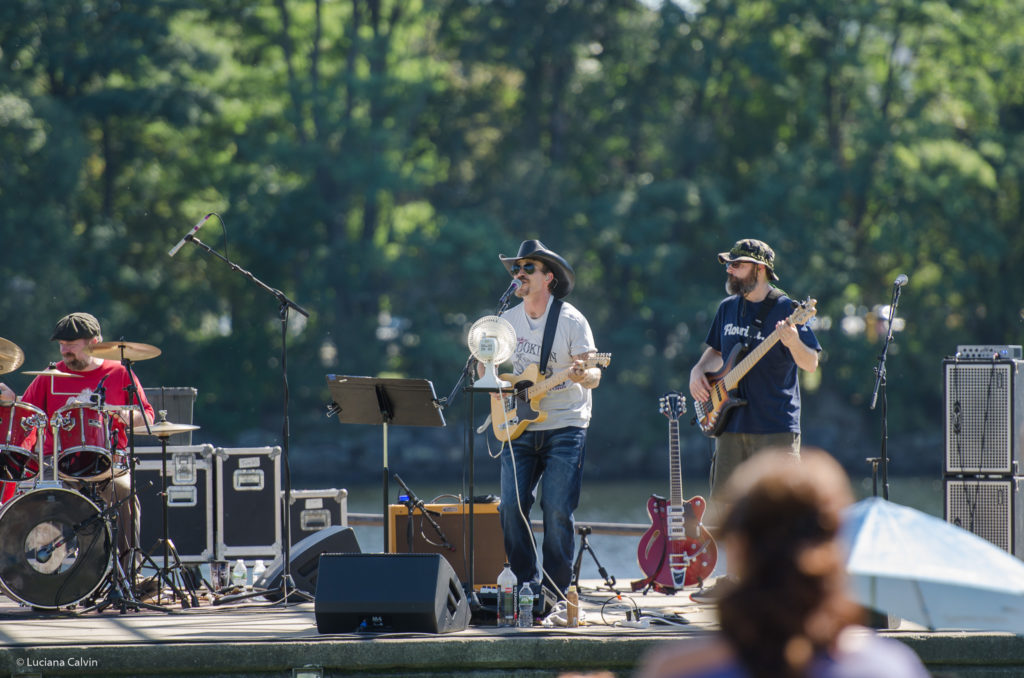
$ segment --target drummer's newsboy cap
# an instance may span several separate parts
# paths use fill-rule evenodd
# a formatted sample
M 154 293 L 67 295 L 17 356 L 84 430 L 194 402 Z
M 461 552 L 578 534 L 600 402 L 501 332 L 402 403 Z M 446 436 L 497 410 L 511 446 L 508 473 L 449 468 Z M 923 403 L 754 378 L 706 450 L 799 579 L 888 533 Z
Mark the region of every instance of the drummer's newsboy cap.
M 101 335 L 101 329 L 98 321 L 93 315 L 83 312 L 74 312 L 62 317 L 57 323 L 50 341 L 73 341 L 78 339 L 95 337 Z

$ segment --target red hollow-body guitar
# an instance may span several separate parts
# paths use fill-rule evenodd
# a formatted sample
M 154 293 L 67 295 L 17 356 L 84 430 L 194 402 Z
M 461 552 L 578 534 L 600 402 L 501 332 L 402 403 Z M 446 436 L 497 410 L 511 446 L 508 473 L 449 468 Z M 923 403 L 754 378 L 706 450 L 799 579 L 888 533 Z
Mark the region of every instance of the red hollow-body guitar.
M 648 578 L 631 582 L 633 591 L 649 586 L 662 593 L 673 593 L 685 586 L 699 584 L 709 577 L 717 563 L 717 546 L 711 535 L 701 522 L 706 506 L 704 498 L 697 496 L 684 501 L 683 497 L 679 432 L 679 419 L 685 411 L 685 398 L 677 392 L 671 392 L 660 398 L 660 410 L 669 420 L 669 451 L 671 483 L 669 500 L 653 494 L 647 503 L 652 525 L 641 538 L 638 549 L 638 563 Z

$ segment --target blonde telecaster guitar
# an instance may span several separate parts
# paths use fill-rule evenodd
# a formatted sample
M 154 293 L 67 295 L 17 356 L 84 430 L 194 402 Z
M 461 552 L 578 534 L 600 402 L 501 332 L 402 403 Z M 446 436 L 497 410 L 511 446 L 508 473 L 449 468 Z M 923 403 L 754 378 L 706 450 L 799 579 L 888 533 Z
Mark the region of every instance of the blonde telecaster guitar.
M 540 407 L 541 402 L 550 390 L 568 380 L 572 367 L 566 368 L 545 379 L 539 372 L 539 367 L 536 363 L 529 366 L 519 375 L 502 374 L 498 377 L 513 384 L 510 390 L 503 390 L 500 396 L 491 398 L 491 416 L 493 432 L 499 440 L 510 440 L 518 438 L 528 425 L 545 421 L 548 413 Z M 593 356 L 583 361 L 585 368 L 600 367 L 607 367 L 611 358 L 611 353 L 601 353 Z

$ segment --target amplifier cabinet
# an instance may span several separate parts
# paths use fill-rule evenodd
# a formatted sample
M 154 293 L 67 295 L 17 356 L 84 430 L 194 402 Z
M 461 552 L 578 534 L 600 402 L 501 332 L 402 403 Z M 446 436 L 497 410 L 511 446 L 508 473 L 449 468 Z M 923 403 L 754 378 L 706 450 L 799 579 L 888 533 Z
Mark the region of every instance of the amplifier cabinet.
M 419 509 L 414 510 L 411 521 L 412 543 L 409 539 L 410 513 L 404 504 L 388 505 L 389 531 L 389 553 L 441 554 L 449 563 L 462 583 L 469 583 L 469 508 L 466 503 L 458 504 L 424 504 L 440 527 L 451 549 L 445 547 L 440 537 Z M 506 560 L 503 537 L 497 503 L 485 504 L 474 504 L 474 585 L 477 589 L 482 585 L 495 585 Z
M 167 450 L 167 495 L 168 535 L 175 547 L 181 560 L 186 563 L 199 563 L 212 561 L 214 557 L 214 536 L 213 445 L 169 446 Z M 163 508 L 161 500 L 163 463 L 161 457 L 161 447 L 136 447 L 137 458 L 135 482 L 140 504 L 140 547 L 146 549 L 155 561 L 162 564 L 163 548 L 154 548 L 163 537 Z
M 1013 360 L 965 361 L 945 360 L 944 365 L 944 403 L 945 473 L 951 475 L 1015 475 L 1024 472 L 1020 463 L 1022 438 L 1024 434 L 1024 377 L 1019 373 L 1024 361 Z
M 987 540 L 1019 558 L 1024 558 L 1024 505 L 1022 501 L 1021 484 L 1024 478 L 944 478 L 944 508 L 946 520 Z
M 194 405 L 197 395 L 197 389 L 190 387 L 146 387 L 144 391 L 147 399 L 156 412 L 165 411 L 169 422 L 189 425 L 193 424 L 193 413 Z M 192 445 L 192 430 L 168 436 L 168 445 Z M 150 446 L 159 444 L 159 438 L 136 434 L 137 445 L 145 445 Z
M 322 529 L 333 526 L 348 527 L 347 489 L 305 489 L 291 491 L 290 496 L 291 501 L 289 514 L 290 522 L 290 537 L 292 545 Z M 282 502 L 285 495 L 282 490 Z
M 216 516 L 216 556 L 218 560 L 230 561 L 239 558 L 272 560 L 282 553 L 281 447 L 215 448 L 214 453 L 215 460 Z

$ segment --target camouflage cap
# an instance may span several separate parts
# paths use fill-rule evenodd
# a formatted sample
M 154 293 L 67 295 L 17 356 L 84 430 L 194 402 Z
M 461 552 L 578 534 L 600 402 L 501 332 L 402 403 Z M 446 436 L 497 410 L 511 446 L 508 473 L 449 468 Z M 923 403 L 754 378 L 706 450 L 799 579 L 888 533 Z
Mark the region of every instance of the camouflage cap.
M 723 264 L 740 261 L 746 261 L 765 266 L 770 280 L 775 281 L 780 280 L 774 271 L 775 254 L 772 248 L 764 242 L 756 239 L 741 239 L 727 252 L 718 253 L 718 261 Z

